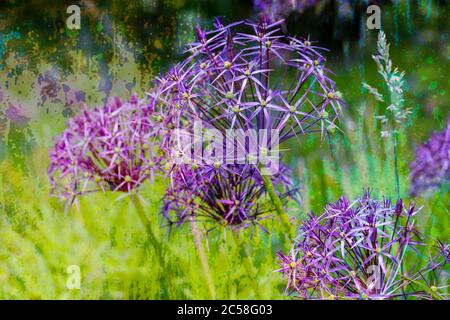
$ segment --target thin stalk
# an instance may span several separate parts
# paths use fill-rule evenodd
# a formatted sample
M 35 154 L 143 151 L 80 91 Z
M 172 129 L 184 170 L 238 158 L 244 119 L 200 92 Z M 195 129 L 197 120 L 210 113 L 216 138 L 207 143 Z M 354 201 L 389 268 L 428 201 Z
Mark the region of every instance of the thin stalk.
M 157 254 L 161 256 L 161 261 L 164 262 L 162 254 L 164 251 L 172 255 L 176 256 L 184 266 L 189 266 L 188 261 L 176 255 L 172 249 L 168 245 L 163 242 L 162 243 L 154 233 L 150 222 L 145 214 L 145 212 L 140 200 L 137 195 L 132 196 L 132 201 L 135 207 L 139 217 L 146 230 L 148 236 L 150 241 L 154 247 L 157 252 Z
M 232 230 L 233 237 L 235 244 L 238 248 L 241 255 L 243 259 L 244 266 L 249 277 L 251 281 L 253 289 L 256 299 L 261 299 L 259 292 L 260 292 L 258 287 L 256 274 L 254 265 L 251 259 L 251 254 L 247 243 L 242 241 L 241 237 L 238 230 Z
M 85 227 L 85 223 L 83 215 L 79 207 L 80 206 L 75 206 L 76 208 L 74 215 L 75 219 L 84 227 Z
M 339 167 L 335 150 L 333 141 L 329 132 L 327 132 L 327 139 L 329 144 L 331 157 L 332 157 L 335 173 L 337 181 L 336 180 L 336 185 L 337 185 L 339 189 L 339 194 L 341 190 L 341 175 Z
M 145 229 L 149 239 L 154 248 L 159 259 L 161 264 L 165 266 L 165 262 L 162 253 L 164 245 L 158 239 L 155 235 L 152 229 L 151 224 L 146 215 L 144 209 L 138 196 L 134 195 L 131 198 L 140 219 Z
M 394 132 L 393 135 L 394 154 L 394 162 L 395 180 L 396 192 L 397 200 L 401 199 L 400 198 L 400 185 L 399 181 L 398 164 L 397 145 L 397 133 Z
M 209 294 L 211 300 L 215 300 L 216 298 L 216 294 L 214 285 L 212 277 L 210 272 L 208 263 L 206 255 L 199 231 L 194 220 L 190 218 L 190 222 L 194 239 L 195 244 L 199 255 L 200 260 L 204 275 L 205 276 L 208 287 Z
M 295 231 L 290 221 L 288 216 L 284 211 L 282 203 L 279 197 L 276 192 L 273 184 L 272 181 L 268 175 L 261 175 L 263 180 L 264 185 L 269 195 L 271 201 L 286 230 L 289 234 L 292 239 L 295 235 Z
M 162 277 L 162 272 L 166 271 L 171 270 L 171 266 L 165 262 L 163 252 L 163 248 L 166 252 L 170 250 L 162 242 L 158 240 L 152 229 L 151 223 L 145 214 L 145 211 L 138 196 L 136 195 L 132 195 L 131 200 L 146 231 L 148 238 L 154 249 L 158 260 L 159 260 L 159 264 L 158 277 L 160 277 L 160 280 L 168 282 L 166 284 L 169 289 L 174 287 L 172 283 L 171 276 L 166 277 Z

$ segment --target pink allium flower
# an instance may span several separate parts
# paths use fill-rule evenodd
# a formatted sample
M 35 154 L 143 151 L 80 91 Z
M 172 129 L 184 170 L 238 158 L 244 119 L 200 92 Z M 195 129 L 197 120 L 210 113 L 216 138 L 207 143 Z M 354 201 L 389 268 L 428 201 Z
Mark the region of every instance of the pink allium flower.
M 118 98 L 111 99 L 105 106 L 90 110 L 86 108 L 78 115 L 69 121 L 67 128 L 56 141 L 54 148 L 50 152 L 50 163 L 49 172 L 54 194 L 67 199 L 72 199 L 78 195 L 99 190 L 108 190 L 128 192 L 136 188 L 147 179 L 153 176 L 154 172 L 158 169 L 161 157 L 155 148 L 154 142 L 159 133 L 163 129 L 159 124 L 152 121 L 153 110 L 151 106 L 133 96 L 129 102 L 123 102 Z
M 20 105 L 15 105 L 11 103 L 9 103 L 9 107 L 5 110 L 5 115 L 11 122 L 16 124 L 20 126 L 22 126 L 28 123 L 30 119 L 30 118 L 26 116 L 22 106 Z
M 313 6 L 317 5 L 320 1 L 316 0 L 254 0 L 253 5 L 256 12 L 269 16 L 272 20 L 277 19 L 288 16 L 292 12 L 296 11 L 301 12 L 306 9 Z

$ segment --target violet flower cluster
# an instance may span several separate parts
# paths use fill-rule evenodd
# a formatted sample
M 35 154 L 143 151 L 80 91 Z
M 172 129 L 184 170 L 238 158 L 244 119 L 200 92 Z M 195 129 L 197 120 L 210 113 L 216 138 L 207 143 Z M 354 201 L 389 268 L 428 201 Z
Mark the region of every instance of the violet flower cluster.
M 216 19 L 214 31 L 205 31 L 197 27 L 197 41 L 189 45 L 188 56 L 185 61 L 177 65 L 161 81 L 159 90 L 151 95 L 162 103 L 173 107 L 172 111 L 177 119 L 186 119 L 190 123 L 196 120 L 201 120 L 206 128 L 214 128 L 224 132 L 228 129 L 278 130 L 280 142 L 300 134 L 319 132 L 334 131 L 343 105 L 342 96 L 331 79 L 331 71 L 325 67 L 325 59 L 320 52 L 324 50 L 308 40 L 301 40 L 283 35 L 279 27 L 283 20 L 269 24 L 264 18 L 260 22 L 239 22 L 226 26 L 220 21 Z
M 343 197 L 337 202 L 329 204 L 321 216 L 310 215 L 301 225 L 298 236 L 289 255 L 278 253 L 281 266 L 279 270 L 287 280 L 286 290 L 304 299 L 387 299 L 416 297 L 425 299 L 438 298 L 445 298 L 445 286 L 439 286 L 439 280 L 444 277 L 445 267 L 449 262 L 449 244 L 438 243 L 439 253 L 430 257 L 428 263 L 422 266 L 415 265 L 411 270 L 405 270 L 405 260 L 417 258 L 416 254 L 421 253 L 422 236 L 414 227 L 414 216 L 420 211 L 412 204 L 406 207 L 400 199 L 395 206 L 387 199 L 379 200 L 371 197 L 368 191 L 360 198 L 350 201 Z
M 442 131 L 431 136 L 428 141 L 419 147 L 416 152 L 416 158 L 410 165 L 410 181 L 411 185 L 410 189 L 410 193 L 415 196 L 430 189 L 437 189 L 442 186 L 446 186 L 448 188 L 450 181 L 450 120 L 449 120 L 445 129 Z
M 208 165 L 200 166 L 187 164 L 176 167 L 171 174 L 171 184 L 166 193 L 164 199 L 163 214 L 171 224 L 179 225 L 191 219 L 212 223 L 213 226 L 210 231 L 222 226 L 238 229 L 256 225 L 266 231 L 259 223 L 259 221 L 270 216 L 273 211 L 269 202 L 265 197 L 265 189 L 260 172 L 255 166 L 245 165 Z M 295 200 L 297 195 L 297 189 L 290 178 L 290 170 L 284 165 L 279 172 L 271 177 L 273 183 L 276 187 L 280 198 L 286 201 L 288 196 Z
M 288 16 L 292 11 L 301 12 L 306 9 L 314 6 L 320 2 L 317 0 L 254 0 L 253 3 L 254 10 L 269 17 L 273 20 Z
M 342 96 L 331 79 L 331 73 L 325 66 L 325 59 L 321 53 L 322 49 L 308 40 L 301 40 L 283 35 L 279 27 L 282 22 L 270 23 L 264 18 L 257 22 L 237 22 L 227 26 L 216 18 L 214 30 L 206 31 L 196 27 L 197 40 L 188 46 L 188 57 L 181 63 L 175 66 L 164 76 L 158 79 L 158 86 L 149 93 L 156 109 L 165 108 L 164 120 L 173 127 L 185 129 L 191 137 L 195 136 L 193 125 L 199 121 L 204 129 L 214 129 L 223 134 L 230 130 L 256 131 L 256 139 L 246 142 L 258 144 L 264 138 L 271 139 L 271 132 L 277 132 L 279 143 L 298 135 L 312 133 L 321 133 L 322 137 L 328 132 L 334 132 L 337 128 L 335 124 L 342 111 Z M 258 200 L 265 191 L 260 175 L 260 167 L 248 159 L 256 157 L 260 161 L 262 153 L 270 159 L 273 148 L 279 147 L 271 145 L 265 150 L 259 149 L 256 155 L 251 154 L 248 144 L 243 164 L 236 158 L 231 163 L 223 159 L 205 160 L 202 154 L 193 154 L 191 148 L 193 143 L 180 143 L 173 137 L 167 136 L 162 138 L 169 159 L 192 157 L 188 166 L 169 160 L 166 168 L 172 175 L 172 186 L 165 202 L 165 214 L 175 213 L 178 221 L 183 221 L 197 211 L 199 216 L 207 216 L 228 225 L 246 225 L 268 209 L 262 210 Z M 282 178 L 279 183 L 284 190 L 290 190 L 293 185 Z M 280 163 L 278 176 L 284 176 L 284 165 Z M 223 153 L 229 156 L 229 149 Z M 199 210 L 199 202 L 204 207 Z
M 104 107 L 100 107 L 89 110 L 85 108 L 80 114 L 69 121 L 66 129 L 57 140 L 54 147 L 50 152 L 50 162 L 49 173 L 53 194 L 72 201 L 78 195 L 101 190 L 107 190 L 129 192 L 135 189 L 147 179 L 152 177 L 154 173 L 158 169 L 162 157 L 154 147 L 154 141 L 163 129 L 159 123 L 152 121 L 154 112 L 151 106 L 133 96 L 129 102 L 124 102 L 117 98 L 111 99 Z

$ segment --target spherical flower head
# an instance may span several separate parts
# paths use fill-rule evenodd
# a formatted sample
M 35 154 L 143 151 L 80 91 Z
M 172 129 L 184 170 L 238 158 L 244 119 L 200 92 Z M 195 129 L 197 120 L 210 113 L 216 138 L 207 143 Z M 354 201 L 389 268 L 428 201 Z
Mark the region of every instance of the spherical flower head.
M 416 152 L 416 158 L 410 165 L 410 182 L 411 184 L 410 191 L 412 195 L 418 195 L 423 192 L 430 190 L 437 189 L 442 186 L 448 187 L 450 180 L 450 120 L 449 120 L 445 129 L 442 131 L 431 136 L 429 140 L 418 148 Z
M 184 164 L 176 167 L 171 173 L 171 185 L 166 193 L 163 211 L 164 215 L 170 223 L 180 225 L 192 217 L 196 220 L 212 223 L 211 230 L 221 226 L 234 229 L 238 229 L 256 225 L 262 227 L 258 222 L 270 215 L 271 211 L 270 203 L 265 198 L 265 190 L 260 172 L 255 166 L 245 165 L 229 165 L 223 164 L 218 166 L 214 164 L 208 165 Z M 280 197 L 286 199 L 287 192 L 294 192 L 295 187 L 289 177 L 288 168 L 283 168 L 278 174 L 271 177 L 275 185 L 281 190 Z
M 53 193 L 65 199 L 72 199 L 81 194 L 101 190 L 107 190 L 127 192 L 134 190 L 146 179 L 152 177 L 160 161 L 160 157 L 154 143 L 160 127 L 151 121 L 153 112 L 150 105 L 133 97 L 130 102 L 124 102 L 117 98 L 113 98 L 103 107 L 98 107 L 91 110 L 85 109 L 78 115 L 69 121 L 67 127 L 57 140 L 50 152 L 50 163 L 49 172 Z
M 417 296 L 428 293 L 418 290 L 410 290 L 411 280 L 404 281 L 405 277 L 419 281 L 423 281 L 421 274 L 439 274 L 445 264 L 446 247 L 441 244 L 439 256 L 419 268 L 416 263 L 413 269 L 407 270 L 404 264 L 407 258 L 419 251 L 422 237 L 414 227 L 413 217 L 419 212 L 413 204 L 406 208 L 400 200 L 395 206 L 387 199 L 377 200 L 367 191 L 363 196 L 352 201 L 343 197 L 336 202 L 327 205 L 321 216 L 311 214 L 301 225 L 292 250 L 288 256 L 278 252 L 281 267 L 278 271 L 282 272 L 288 282 L 286 290 L 293 292 L 304 299 L 326 299 L 331 296 L 335 299 L 391 299 L 401 297 Z
M 278 1 L 270 0 L 253 0 L 253 6 L 255 11 L 266 16 L 272 20 L 283 17 L 287 17 L 291 12 L 301 12 L 306 9 L 315 5 L 320 2 L 317 0 L 276 0 Z
M 164 78 L 165 89 L 158 95 L 153 95 L 173 108 L 177 107 L 178 118 L 191 122 L 200 119 L 206 126 L 222 131 L 229 129 L 256 130 L 274 130 L 278 132 L 280 143 L 296 135 L 312 133 L 322 133 L 322 139 L 326 136 L 327 128 L 335 128 L 335 124 L 341 115 L 343 103 L 341 93 L 337 90 L 330 71 L 325 67 L 325 59 L 321 53 L 323 49 L 314 45 L 308 40 L 302 40 L 285 36 L 280 29 L 281 20 L 273 23 L 263 20 L 256 23 L 250 22 L 246 23 L 238 22 L 225 26 L 221 23 L 216 23 L 216 29 L 206 32 L 197 27 L 197 41 L 188 46 L 189 56 L 181 63 L 173 68 Z
M 20 126 L 24 126 L 29 122 L 30 118 L 27 116 L 25 111 L 23 107 L 19 104 L 15 104 L 9 103 L 9 105 L 7 109 L 6 109 L 4 113 L 7 119 L 8 119 L 13 123 L 16 125 Z

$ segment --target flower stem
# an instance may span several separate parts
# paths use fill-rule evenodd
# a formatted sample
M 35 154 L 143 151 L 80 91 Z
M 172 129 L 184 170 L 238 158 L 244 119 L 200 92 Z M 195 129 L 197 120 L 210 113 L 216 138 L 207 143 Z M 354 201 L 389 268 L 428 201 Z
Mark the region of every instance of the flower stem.
M 138 196 L 132 194 L 131 199 L 142 223 L 145 228 L 148 238 L 154 249 L 158 260 L 159 260 L 159 265 L 158 276 L 161 282 L 166 282 L 165 284 L 169 290 L 174 287 L 172 281 L 170 274 L 168 277 L 162 277 L 162 273 L 172 270 L 171 265 L 166 263 L 163 253 L 163 248 L 165 252 L 170 252 L 170 248 L 166 246 L 157 238 L 152 229 L 151 224 L 149 220 L 145 214 L 145 211 Z
M 153 232 L 150 221 L 148 219 L 145 214 L 145 212 L 140 200 L 137 195 L 133 195 L 131 198 L 140 219 L 145 228 L 147 234 L 150 241 L 154 247 L 154 248 L 159 259 L 161 264 L 164 265 L 165 263 L 164 259 L 162 255 L 162 251 L 163 245 L 158 239 Z
M 336 178 L 336 184 L 339 189 L 339 193 L 341 193 L 341 172 L 339 167 L 335 150 L 333 141 L 331 136 L 329 132 L 327 132 L 327 139 L 329 144 L 331 157 L 332 157 L 334 167 Z
M 294 237 L 295 233 L 295 231 L 290 221 L 288 216 L 284 211 L 282 203 L 279 197 L 276 192 L 273 184 L 272 181 L 268 175 L 261 175 L 263 180 L 264 185 L 268 193 L 272 203 L 281 220 L 283 224 L 286 229 L 291 237 Z
M 251 259 L 251 254 L 247 243 L 242 241 L 241 237 L 237 230 L 232 230 L 233 237 L 235 244 L 238 248 L 241 255 L 243 259 L 244 266 L 249 277 L 251 281 L 253 289 L 256 299 L 260 299 L 259 290 L 257 282 L 257 278 L 255 274 L 255 268 Z
M 194 239 L 195 245 L 196 245 L 200 260 L 204 275 L 206 278 L 206 280 L 208 287 L 210 297 L 211 301 L 216 299 L 216 294 L 214 285 L 212 277 L 210 272 L 208 263 L 206 255 L 200 235 L 200 233 L 198 229 L 194 220 L 190 218 L 190 222 Z
M 396 192 L 397 200 L 401 199 L 400 198 L 400 185 L 399 180 L 398 165 L 397 146 L 397 134 L 395 131 L 393 134 L 394 158 L 394 162 L 395 180 Z

